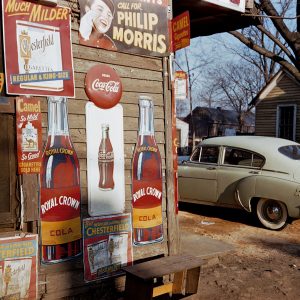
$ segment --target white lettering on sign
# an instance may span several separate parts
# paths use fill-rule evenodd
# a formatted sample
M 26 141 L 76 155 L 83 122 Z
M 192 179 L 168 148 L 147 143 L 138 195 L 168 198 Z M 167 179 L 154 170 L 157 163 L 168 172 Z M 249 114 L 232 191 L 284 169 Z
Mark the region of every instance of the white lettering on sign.
M 54 197 L 44 202 L 41 206 L 42 214 L 44 214 L 49 210 L 59 205 L 64 206 L 68 206 L 73 208 L 77 210 L 79 207 L 80 203 L 77 199 L 67 196 L 60 196 L 57 200 L 57 197 Z
M 97 79 L 93 81 L 92 85 L 92 89 L 95 91 L 101 91 L 117 93 L 119 92 L 120 84 L 120 82 L 114 81 L 103 82 L 98 79 Z

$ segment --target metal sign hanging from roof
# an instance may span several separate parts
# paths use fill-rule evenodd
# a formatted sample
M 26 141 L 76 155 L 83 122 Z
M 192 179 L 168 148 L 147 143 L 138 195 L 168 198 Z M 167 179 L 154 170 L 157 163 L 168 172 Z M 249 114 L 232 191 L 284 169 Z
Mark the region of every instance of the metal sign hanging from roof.
M 172 51 L 174 52 L 178 50 L 186 47 L 190 45 L 190 22 L 189 11 L 187 11 L 172 19 Z
M 204 0 L 202 1 L 206 2 L 220 6 L 228 8 L 234 10 L 242 12 L 245 12 L 245 0 Z

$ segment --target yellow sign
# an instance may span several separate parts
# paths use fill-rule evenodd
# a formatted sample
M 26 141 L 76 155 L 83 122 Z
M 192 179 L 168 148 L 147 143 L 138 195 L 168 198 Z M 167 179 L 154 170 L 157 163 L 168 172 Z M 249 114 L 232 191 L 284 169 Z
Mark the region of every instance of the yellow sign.
M 135 224 L 135 228 L 148 228 L 157 226 L 162 224 L 162 219 L 161 206 L 151 208 L 147 209 L 133 208 L 133 224 Z
M 42 239 L 43 245 L 53 245 L 67 243 L 81 238 L 81 227 L 80 218 L 75 218 L 70 220 L 64 221 L 60 221 L 52 222 L 42 221 L 42 227 L 41 225 L 42 231 Z
M 4 86 L 4 73 L 0 73 L 0 92 L 1 94 Z

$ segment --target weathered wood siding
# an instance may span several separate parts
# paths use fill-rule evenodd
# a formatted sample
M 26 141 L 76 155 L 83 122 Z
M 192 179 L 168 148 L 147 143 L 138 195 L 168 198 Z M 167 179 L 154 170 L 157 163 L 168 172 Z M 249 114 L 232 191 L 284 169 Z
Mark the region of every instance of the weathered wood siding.
M 163 207 L 164 239 L 162 243 L 133 248 L 134 261 L 158 255 L 176 254 L 179 250 L 178 222 L 174 206 L 173 170 L 172 147 L 171 96 L 169 83 L 168 68 L 168 58 L 162 58 L 146 57 L 108 51 L 79 45 L 78 38 L 79 14 L 78 0 L 69 1 L 59 1 L 60 5 L 69 6 L 72 10 L 72 41 L 75 77 L 76 98 L 68 100 L 68 115 L 70 134 L 72 140 L 80 162 L 80 177 L 82 200 L 82 218 L 89 217 L 87 213 L 87 161 L 86 144 L 85 105 L 89 101 L 84 90 L 84 81 L 86 73 L 93 65 L 101 63 L 109 65 L 114 68 L 121 78 L 123 86 L 123 93 L 121 101 L 124 113 L 125 182 L 126 188 L 126 212 L 131 212 L 131 171 L 133 152 L 137 141 L 139 112 L 138 97 L 142 93 L 151 96 L 154 102 L 154 116 L 155 136 L 162 156 L 163 174 Z M 59 299 L 64 298 L 71 299 L 76 295 L 81 295 L 80 299 L 117 299 L 120 291 L 124 288 L 124 276 L 85 284 L 83 277 L 83 267 L 82 256 L 77 259 L 63 263 L 45 266 L 39 266 L 39 298 L 48 299 Z M 23 193 L 25 205 L 24 226 L 22 230 L 36 233 L 40 232 L 40 226 L 38 200 L 39 191 L 37 175 L 23 175 L 18 178 L 23 188 Z M 43 141 L 46 142 L 47 132 L 47 102 L 46 97 L 39 97 L 42 104 Z M 9 97 L 10 107 L 14 108 L 14 97 Z M 0 72 L 4 67 L 0 62 Z M 12 229 L 16 228 L 16 224 L 12 224 Z M 6 228 L 0 231 L 13 230 Z M 9 112 L 15 114 L 14 110 Z
M 168 88 L 168 78 L 164 78 L 163 67 L 164 59 L 160 58 L 146 57 L 108 51 L 79 45 L 78 40 L 78 20 L 75 16 L 72 25 L 72 36 L 76 94 L 75 99 L 68 99 L 68 115 L 70 134 L 80 162 L 81 188 L 83 208 L 82 217 L 88 217 L 87 210 L 87 165 L 86 142 L 85 105 L 89 101 L 84 90 L 84 81 L 86 73 L 93 65 L 100 63 L 107 64 L 114 68 L 121 78 L 123 86 L 123 94 L 121 100 L 124 112 L 124 136 L 125 168 L 126 212 L 131 212 L 131 168 L 133 152 L 137 141 L 139 112 L 138 97 L 142 93 L 151 96 L 154 102 L 154 118 L 155 136 L 162 156 L 163 174 L 163 203 L 164 241 L 157 244 L 133 248 L 134 260 L 137 260 L 163 254 L 176 253 L 178 249 L 177 221 L 174 213 L 172 160 L 171 153 L 171 113 L 170 92 Z M 113 295 L 124 287 L 124 278 L 110 279 L 95 283 L 85 283 L 83 279 L 83 270 L 82 257 L 77 260 L 50 266 L 41 266 L 40 273 L 40 297 L 47 299 L 57 299 L 82 293 L 87 294 L 93 289 L 93 296 L 97 295 L 98 299 L 114 299 Z M 46 98 L 40 98 L 42 102 L 44 142 L 46 140 L 47 124 L 47 103 Z
M 287 104 L 297 104 L 296 115 L 296 141 L 300 143 L 300 86 L 292 79 L 283 72 L 283 76 L 276 86 L 275 86 L 265 98 L 260 101 L 256 107 L 255 134 L 258 135 L 276 137 L 276 129 L 277 107 L 278 105 Z

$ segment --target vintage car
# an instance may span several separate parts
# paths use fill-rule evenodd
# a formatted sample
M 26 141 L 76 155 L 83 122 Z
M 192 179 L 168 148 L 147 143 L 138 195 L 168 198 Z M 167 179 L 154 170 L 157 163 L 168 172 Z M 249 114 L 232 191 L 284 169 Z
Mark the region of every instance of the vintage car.
M 259 136 L 228 136 L 205 139 L 195 148 L 189 160 L 178 166 L 178 181 L 180 201 L 203 204 L 240 208 L 255 214 L 262 225 L 268 229 L 277 230 L 284 228 L 290 218 L 300 218 L 300 144 L 284 139 Z

